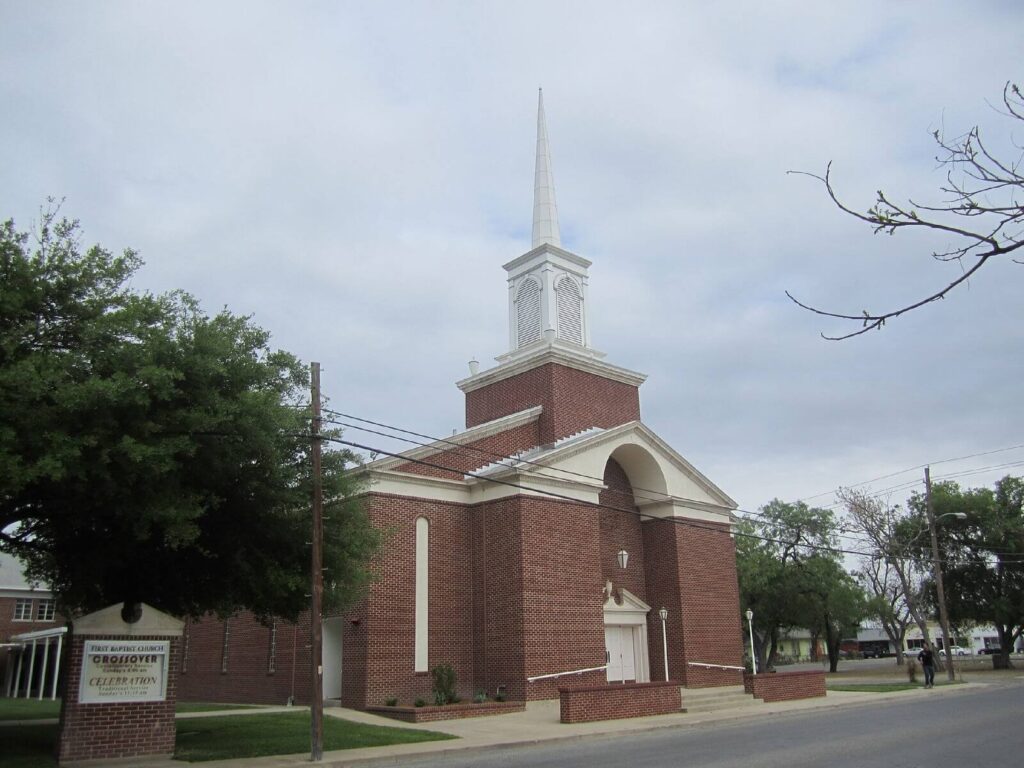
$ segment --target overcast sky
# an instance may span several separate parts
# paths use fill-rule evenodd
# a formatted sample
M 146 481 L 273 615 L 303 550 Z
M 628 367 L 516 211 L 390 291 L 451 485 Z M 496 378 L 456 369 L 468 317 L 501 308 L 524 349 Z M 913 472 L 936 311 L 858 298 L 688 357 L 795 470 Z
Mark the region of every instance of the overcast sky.
M 440 437 L 463 427 L 463 396 L 454 385 L 474 356 L 487 367 L 508 345 L 505 263 L 530 249 L 537 87 L 543 86 L 564 246 L 590 260 L 590 337 L 609 362 L 649 374 L 640 395 L 644 421 L 747 510 L 776 497 L 829 505 L 833 489 L 931 462 L 936 478 L 956 473 L 970 487 L 1024 471 L 1024 448 L 939 463 L 1024 444 L 1020 390 L 1024 375 L 1024 266 L 994 262 L 950 297 L 858 339 L 837 343 L 818 336 L 851 329 L 798 309 L 783 292 L 835 311 L 885 310 L 934 290 L 959 272 L 930 258 L 935 242 L 906 234 L 880 236 L 836 210 L 815 181 L 786 171 L 822 172 L 830 160 L 838 191 L 858 210 L 871 206 L 875 189 L 934 202 L 941 179 L 931 131 L 959 134 L 976 123 L 1008 156 L 1009 123 L 994 111 L 1006 80 L 1024 81 L 1020 56 L 1024 8 L 1019 2 L 736 2 L 724 3 L 520 2 L 1 2 L 0 7 L 0 216 L 28 229 L 48 195 L 65 198 L 64 213 L 82 220 L 86 242 L 139 250 L 146 263 L 134 281 L 139 290 L 189 290 L 211 313 L 225 305 L 271 331 L 275 345 L 323 365 L 323 389 L 334 409 Z M 878 491 L 922 478 L 917 469 L 870 485 Z M 350 431 L 348 436 L 376 445 L 377 437 Z

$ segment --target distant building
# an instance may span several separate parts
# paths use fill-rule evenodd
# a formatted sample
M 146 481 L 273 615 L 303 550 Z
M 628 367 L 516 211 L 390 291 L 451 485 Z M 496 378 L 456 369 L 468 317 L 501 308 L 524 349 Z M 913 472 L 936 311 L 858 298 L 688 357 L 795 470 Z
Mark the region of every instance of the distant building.
M 29 582 L 25 577 L 21 563 L 11 555 L 0 552 L 0 695 L 50 697 L 56 691 L 55 682 L 58 676 L 61 639 L 65 631 L 65 619 L 57 611 L 53 594 L 47 589 Z

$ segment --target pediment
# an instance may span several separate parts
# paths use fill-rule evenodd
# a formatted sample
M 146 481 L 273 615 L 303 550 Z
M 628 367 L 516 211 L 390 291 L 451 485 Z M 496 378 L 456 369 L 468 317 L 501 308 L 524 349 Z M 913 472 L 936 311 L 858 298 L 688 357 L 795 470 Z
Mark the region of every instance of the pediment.
M 651 610 L 651 607 L 638 597 L 627 590 L 623 588 L 617 590 L 606 588 L 606 599 L 604 605 L 604 611 L 607 613 L 641 613 L 645 615 Z
M 728 516 L 737 505 L 735 501 L 645 425 L 637 421 L 606 430 L 595 430 L 562 441 L 549 449 L 533 453 L 520 463 L 512 462 L 487 468 L 485 474 L 492 477 L 521 476 L 533 484 L 544 480 L 580 486 L 603 486 L 601 481 L 608 459 L 613 458 L 623 467 L 633 486 L 636 503 L 642 510 L 655 516 L 677 516 L 681 507 Z

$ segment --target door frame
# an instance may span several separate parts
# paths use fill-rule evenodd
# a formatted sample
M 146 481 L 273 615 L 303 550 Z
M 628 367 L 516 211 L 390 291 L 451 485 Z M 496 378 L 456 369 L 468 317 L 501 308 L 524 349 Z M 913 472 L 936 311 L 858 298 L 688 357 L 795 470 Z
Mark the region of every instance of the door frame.
M 604 604 L 604 626 L 631 627 L 634 647 L 634 667 L 636 682 L 650 682 L 650 671 L 647 626 L 647 616 L 651 608 L 636 596 L 624 589 L 618 590 L 618 600 L 609 585 L 606 591 L 606 600 Z

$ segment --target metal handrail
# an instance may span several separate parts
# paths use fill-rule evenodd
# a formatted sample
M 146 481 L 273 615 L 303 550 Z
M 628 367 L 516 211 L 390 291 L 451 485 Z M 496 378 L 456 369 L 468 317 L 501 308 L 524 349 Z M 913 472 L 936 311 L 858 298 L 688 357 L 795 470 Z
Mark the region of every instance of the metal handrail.
M 548 674 L 530 677 L 527 678 L 527 682 L 532 682 L 543 679 L 557 678 L 558 677 L 602 670 L 606 670 L 609 665 L 602 665 L 602 666 Z
M 724 665 L 707 663 L 697 662 L 687 662 L 688 666 L 694 666 L 706 668 L 713 668 L 731 670 L 745 670 L 745 667 L 740 666 Z

